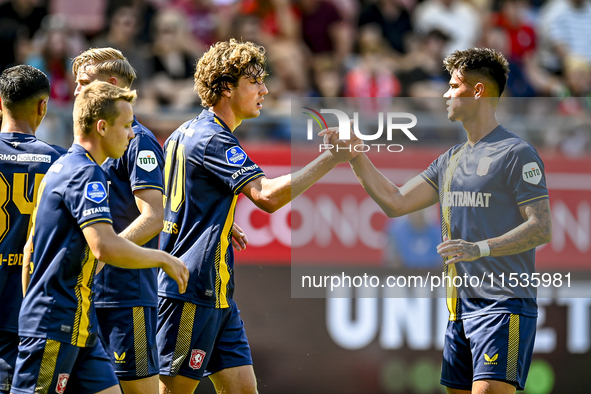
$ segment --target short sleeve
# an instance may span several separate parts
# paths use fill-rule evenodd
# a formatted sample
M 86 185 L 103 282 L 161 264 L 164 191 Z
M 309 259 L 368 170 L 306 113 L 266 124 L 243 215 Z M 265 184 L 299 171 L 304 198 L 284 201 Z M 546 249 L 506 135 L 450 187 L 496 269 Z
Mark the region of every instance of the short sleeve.
M 127 152 L 127 163 L 131 189 L 134 191 L 142 189 L 156 189 L 163 192 L 163 180 L 164 156 L 161 147 L 157 140 L 149 135 L 144 133 L 138 133 L 130 142 Z
M 73 174 L 70 182 L 65 189 L 64 196 L 64 201 L 67 207 L 81 228 L 100 222 L 105 222 L 112 223 L 108 198 L 107 180 L 103 170 L 97 165 L 88 165 L 80 168 L 77 172 Z
M 423 179 L 439 193 L 439 180 L 440 164 L 442 156 L 440 156 L 430 164 L 428 168 L 420 174 Z
M 252 180 L 265 175 L 259 166 L 250 159 L 245 151 L 240 145 L 237 139 L 230 133 L 221 132 L 214 135 L 209 142 L 205 150 L 204 159 L 204 167 L 212 173 L 232 190 L 234 194 L 240 193 L 242 187 Z
M 531 145 L 524 142 L 517 145 L 507 153 L 507 160 L 505 169 L 506 173 L 506 186 L 514 193 L 516 202 L 519 205 L 527 204 L 542 199 L 548 198 L 548 194 L 544 165 L 536 150 Z

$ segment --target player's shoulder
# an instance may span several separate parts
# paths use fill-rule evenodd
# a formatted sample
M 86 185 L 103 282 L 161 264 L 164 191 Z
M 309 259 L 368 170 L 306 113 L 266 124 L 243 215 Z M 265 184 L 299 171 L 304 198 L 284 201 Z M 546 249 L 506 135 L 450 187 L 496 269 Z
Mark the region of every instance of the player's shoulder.
M 500 137 L 503 144 L 506 145 L 508 154 L 509 156 L 514 155 L 519 155 L 523 154 L 534 155 L 538 156 L 538 153 L 534 146 L 517 135 L 511 132 L 502 126 L 499 126 L 501 129 Z
M 132 129 L 136 137 L 156 139 L 152 131 L 142 124 L 136 119 L 134 117 L 134 120 L 132 124 Z

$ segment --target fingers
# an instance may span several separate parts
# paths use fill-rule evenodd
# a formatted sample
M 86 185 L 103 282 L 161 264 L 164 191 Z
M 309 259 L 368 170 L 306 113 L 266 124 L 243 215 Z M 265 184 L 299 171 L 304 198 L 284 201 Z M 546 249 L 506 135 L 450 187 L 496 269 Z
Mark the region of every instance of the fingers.
M 238 224 L 234 223 L 233 225 L 232 240 L 232 244 L 236 251 L 240 251 L 246 249 L 246 244 L 248 243 L 248 239 L 245 233 Z

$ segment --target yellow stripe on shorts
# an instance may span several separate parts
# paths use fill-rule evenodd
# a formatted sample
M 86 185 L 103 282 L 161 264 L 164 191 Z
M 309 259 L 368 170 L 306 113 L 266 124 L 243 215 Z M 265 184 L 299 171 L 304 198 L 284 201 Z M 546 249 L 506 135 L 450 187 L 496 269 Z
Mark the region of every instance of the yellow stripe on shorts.
M 43 394 L 48 393 L 55 371 L 58 356 L 60 348 L 60 342 L 53 340 L 47 339 L 43 355 L 35 389 L 35 393 L 39 393 Z
M 507 381 L 517 381 L 517 368 L 519 352 L 519 341 L 520 335 L 519 331 L 520 321 L 520 316 L 515 314 L 511 314 L 510 317 L 509 327 L 508 346 L 507 368 L 506 377 Z
M 172 377 L 176 376 L 182 365 L 190 350 L 192 335 L 194 320 L 196 309 L 196 305 L 189 302 L 184 302 L 178 334 L 172 361 L 171 372 Z
M 140 377 L 143 376 L 147 376 L 149 373 L 148 368 L 147 339 L 144 310 L 144 307 L 133 307 L 133 316 L 134 338 L 134 344 L 136 368 L 136 376 Z

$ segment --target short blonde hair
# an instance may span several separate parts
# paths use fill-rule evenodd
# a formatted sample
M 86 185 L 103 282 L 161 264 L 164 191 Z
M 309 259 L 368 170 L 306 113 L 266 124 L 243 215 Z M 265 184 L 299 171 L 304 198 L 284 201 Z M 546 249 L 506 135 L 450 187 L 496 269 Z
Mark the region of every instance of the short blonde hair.
M 75 100 L 73 113 L 74 127 L 74 133 L 77 135 L 87 135 L 91 133 L 93 125 L 99 120 L 103 119 L 112 125 L 119 114 L 116 104 L 117 100 L 124 100 L 133 105 L 137 97 L 136 91 L 131 91 L 127 88 L 122 88 L 99 80 L 95 80 L 82 90 Z
M 73 60 L 72 71 L 75 77 L 77 77 L 78 71 L 82 68 L 90 67 L 90 69 L 93 73 L 106 76 L 115 75 L 123 79 L 127 87 L 130 87 L 138 75 L 127 59 L 119 50 L 113 48 L 107 47 L 105 48 L 92 48 L 80 54 Z
M 239 79 L 243 76 L 251 77 L 258 80 L 264 78 L 267 74 L 265 70 L 266 63 L 265 48 L 250 42 L 240 42 L 234 39 L 228 41 L 219 42 L 214 45 L 198 60 L 194 77 L 194 89 L 201 99 L 203 106 L 208 107 L 216 105 L 222 96 L 222 92 L 227 91 L 237 86 Z

